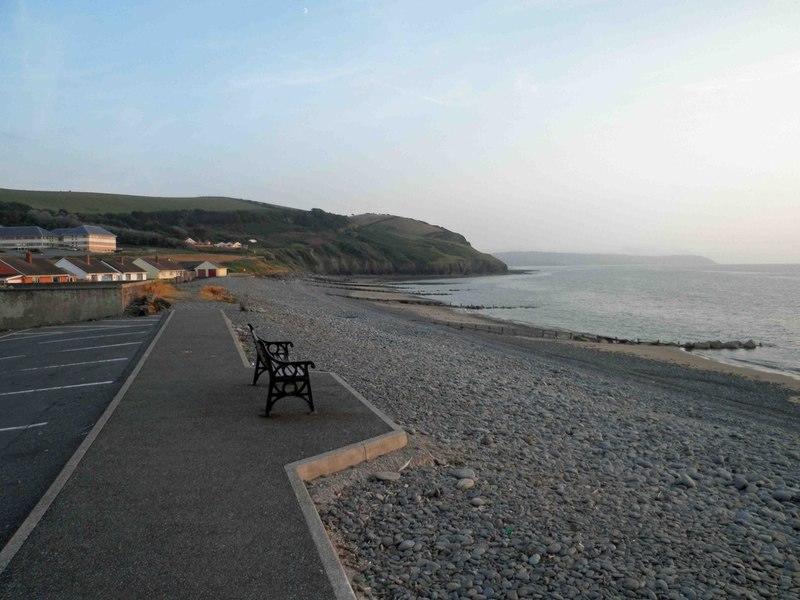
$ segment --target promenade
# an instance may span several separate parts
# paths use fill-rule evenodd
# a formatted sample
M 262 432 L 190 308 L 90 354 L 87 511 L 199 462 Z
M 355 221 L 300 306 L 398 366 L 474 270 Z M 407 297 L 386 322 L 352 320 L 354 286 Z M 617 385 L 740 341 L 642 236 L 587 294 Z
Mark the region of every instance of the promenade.
M 250 387 L 251 372 L 245 365 L 219 308 L 212 304 L 187 303 L 178 305 L 113 413 L 64 486 L 0 576 L 0 598 L 260 598 L 320 600 L 337 597 L 330 571 L 309 528 L 307 506 L 304 511 L 284 467 L 289 463 L 387 433 L 391 427 L 334 376 L 320 371 L 312 379 L 318 414 L 307 415 L 304 401 L 288 398 L 277 403 L 272 419 L 259 418 L 265 399 L 266 374 L 260 387 Z M 315 358 L 303 355 L 303 340 L 295 339 L 297 358 Z

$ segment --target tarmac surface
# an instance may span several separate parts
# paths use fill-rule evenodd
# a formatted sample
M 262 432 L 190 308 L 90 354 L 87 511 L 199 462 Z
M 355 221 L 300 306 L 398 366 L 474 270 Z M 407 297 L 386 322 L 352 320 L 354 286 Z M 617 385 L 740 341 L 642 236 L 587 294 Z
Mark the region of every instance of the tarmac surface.
M 329 374 L 318 372 L 312 378 L 317 414 L 308 416 L 304 401 L 290 398 L 279 401 L 270 419 L 261 418 L 266 394 L 266 380 L 256 387 L 249 386 L 252 370 L 245 368 L 217 305 L 206 303 L 180 303 L 115 412 L 43 518 L 0 577 L 0 598 L 263 598 L 324 600 L 335 596 L 283 465 L 389 431 L 389 427 Z M 314 359 L 302 354 L 303 340 L 294 340 L 296 359 Z
M 0 335 L 0 479 L 0 548 L 8 541 L 76 449 L 121 386 L 143 348 L 147 346 L 158 327 L 161 317 L 137 319 L 108 319 L 76 325 L 42 327 Z

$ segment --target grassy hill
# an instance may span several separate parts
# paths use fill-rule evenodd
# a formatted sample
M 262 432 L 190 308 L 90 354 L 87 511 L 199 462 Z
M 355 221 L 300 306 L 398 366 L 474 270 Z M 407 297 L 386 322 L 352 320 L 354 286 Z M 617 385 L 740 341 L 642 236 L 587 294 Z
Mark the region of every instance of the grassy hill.
M 214 242 L 238 240 L 249 245 L 248 254 L 257 256 L 276 269 L 338 274 L 465 274 L 505 272 L 506 266 L 496 258 L 475 250 L 463 236 L 440 227 L 402 217 L 369 214 L 349 217 L 315 209 L 309 211 L 225 197 L 169 198 L 76 192 L 43 192 L 0 189 L 0 225 L 35 224 L 47 228 L 70 226 L 80 223 L 100 224 L 118 235 L 118 244 L 131 247 L 181 248 L 186 237 Z
M 0 188 L 0 202 L 18 202 L 37 209 L 56 210 L 64 210 L 70 213 L 87 215 L 92 214 L 133 212 L 158 212 L 166 209 L 185 210 L 197 209 L 214 211 L 255 210 L 266 205 L 253 201 L 223 197 L 157 197 L 85 192 L 59 191 L 40 191 L 18 190 Z

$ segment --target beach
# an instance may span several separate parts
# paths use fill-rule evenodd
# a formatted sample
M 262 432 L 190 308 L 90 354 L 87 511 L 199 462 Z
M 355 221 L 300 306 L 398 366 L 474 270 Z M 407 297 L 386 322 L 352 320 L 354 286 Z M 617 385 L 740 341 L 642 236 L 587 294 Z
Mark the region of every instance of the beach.
M 320 370 L 336 371 L 411 434 L 408 450 L 313 484 L 310 490 L 358 594 L 365 598 L 727 598 L 797 598 L 800 587 L 800 449 L 800 384 L 790 378 L 713 363 L 670 348 L 599 345 L 489 332 L 492 321 L 429 304 L 387 302 L 384 290 L 353 292 L 318 280 L 234 278 L 225 283 L 247 310 L 228 312 L 241 332 L 249 321 L 267 338 L 293 339 L 296 358 L 314 360 Z M 375 478 L 377 471 L 400 473 L 395 482 Z

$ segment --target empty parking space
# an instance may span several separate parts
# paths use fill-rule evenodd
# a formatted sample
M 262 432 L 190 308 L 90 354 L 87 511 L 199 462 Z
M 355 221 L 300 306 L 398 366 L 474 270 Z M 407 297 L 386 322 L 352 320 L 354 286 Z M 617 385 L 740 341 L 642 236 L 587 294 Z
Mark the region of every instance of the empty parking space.
M 149 343 L 161 323 L 160 316 L 134 319 L 111 319 L 79 324 L 47 327 L 8 333 L 0 336 L 0 483 L 0 547 L 6 542 L 25 518 L 102 413 L 121 386 L 139 355 Z

